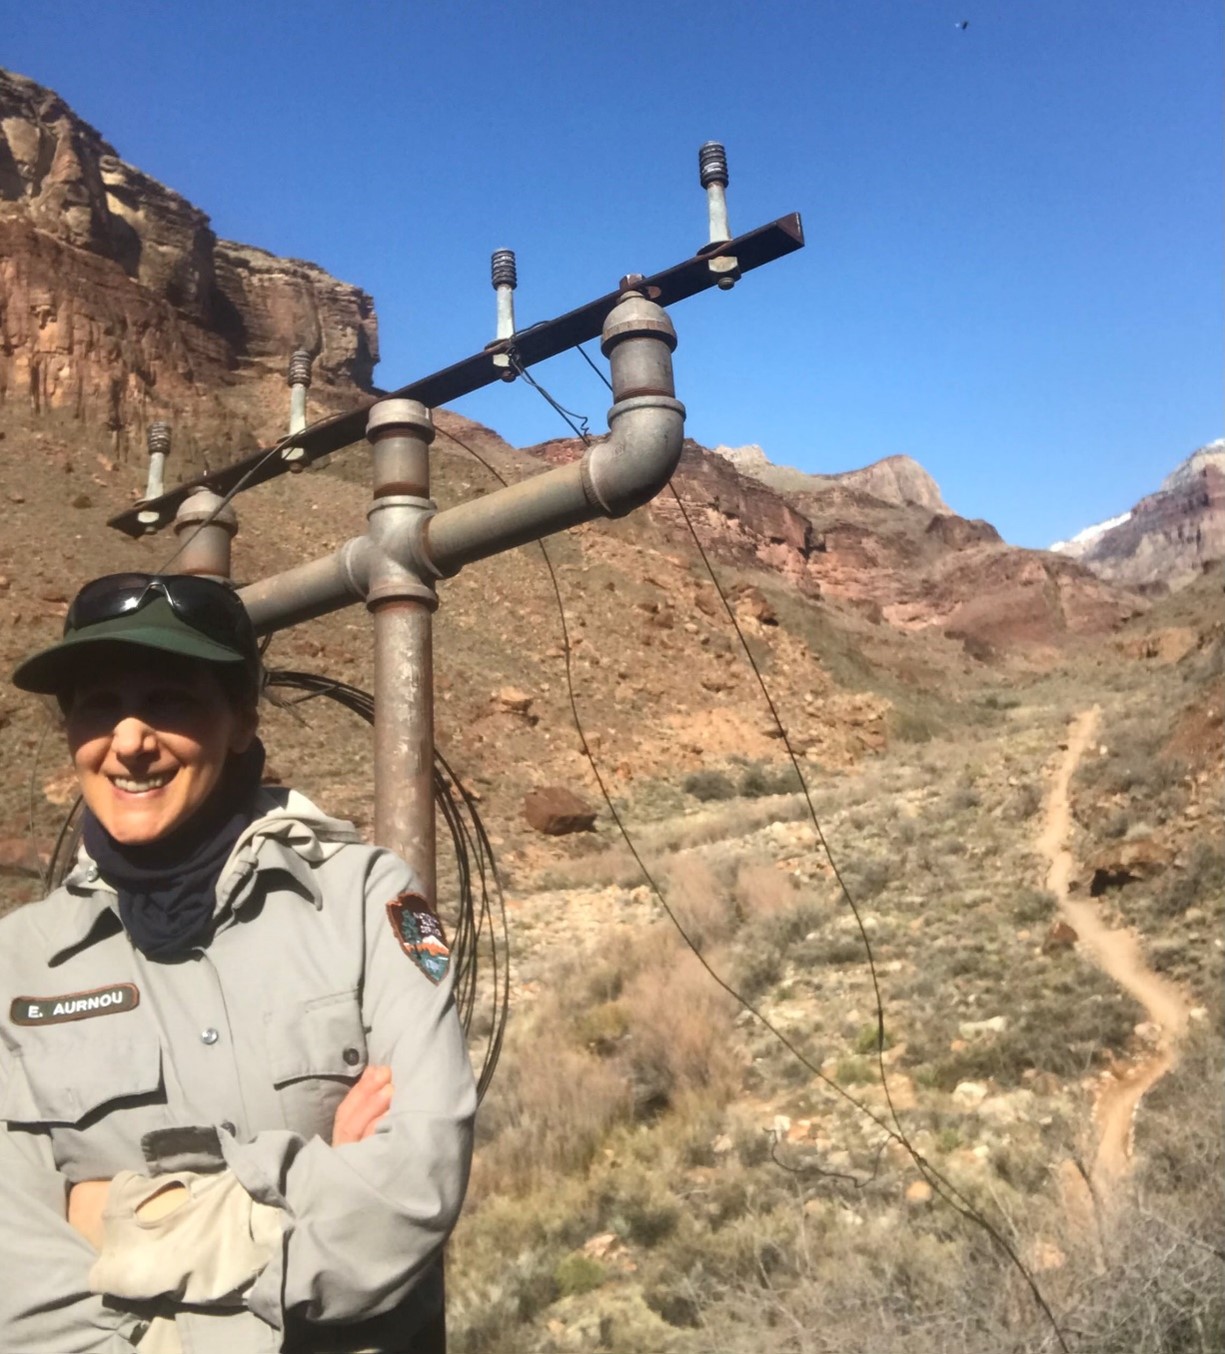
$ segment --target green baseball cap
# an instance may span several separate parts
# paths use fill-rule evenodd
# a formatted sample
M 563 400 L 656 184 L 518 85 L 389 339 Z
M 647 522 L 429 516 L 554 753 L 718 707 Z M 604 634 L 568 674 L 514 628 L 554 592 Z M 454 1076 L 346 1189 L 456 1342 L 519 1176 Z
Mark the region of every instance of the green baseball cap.
M 257 642 L 247 612 L 232 588 L 216 581 L 188 575 L 117 574 L 97 579 L 83 587 L 68 610 L 62 640 L 21 663 L 11 677 L 15 686 L 30 692 L 55 695 L 64 691 L 83 670 L 98 659 L 98 645 L 115 645 L 172 654 L 208 663 L 245 665 L 250 670 L 253 691 L 257 690 L 260 667 Z

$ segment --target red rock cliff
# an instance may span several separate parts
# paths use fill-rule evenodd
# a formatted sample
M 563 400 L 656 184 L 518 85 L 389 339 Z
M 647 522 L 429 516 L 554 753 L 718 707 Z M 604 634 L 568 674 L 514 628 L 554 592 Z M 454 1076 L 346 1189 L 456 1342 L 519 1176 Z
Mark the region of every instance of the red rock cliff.
M 145 427 L 153 418 L 169 418 L 176 426 L 176 471 L 181 475 L 209 461 L 218 465 L 257 438 L 278 432 L 284 420 L 284 370 L 290 352 L 302 346 L 314 355 L 315 398 L 326 404 L 370 387 L 377 354 L 377 323 L 371 296 L 314 266 L 215 238 L 206 213 L 129 164 L 53 92 L 16 74 L 0 71 L 0 401 L 22 401 L 37 414 L 62 413 L 108 430 L 113 450 L 121 459 L 142 446 Z

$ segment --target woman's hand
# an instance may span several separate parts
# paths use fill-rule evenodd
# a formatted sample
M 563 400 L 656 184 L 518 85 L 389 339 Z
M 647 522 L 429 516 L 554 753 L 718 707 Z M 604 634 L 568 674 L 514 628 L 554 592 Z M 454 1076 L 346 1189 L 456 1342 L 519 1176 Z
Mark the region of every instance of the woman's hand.
M 103 1229 L 102 1216 L 111 1182 L 107 1179 L 82 1182 L 70 1188 L 68 1197 L 67 1220 L 96 1250 L 101 1250 L 103 1242 Z
M 332 1140 L 333 1146 L 358 1142 L 371 1135 L 391 1104 L 393 1090 L 390 1066 L 370 1065 L 338 1105 L 334 1118 Z M 97 1250 L 101 1251 L 104 1235 L 102 1216 L 111 1182 L 107 1180 L 84 1181 L 69 1189 L 66 1220 Z M 159 1217 L 183 1203 L 184 1189 L 161 1191 L 149 1201 L 147 1214 L 142 1211 L 142 1216 Z
M 358 1080 L 350 1089 L 338 1106 L 334 1118 L 332 1140 L 332 1146 L 358 1142 L 370 1136 L 390 1106 L 393 1092 L 390 1066 L 372 1065 L 367 1067 Z

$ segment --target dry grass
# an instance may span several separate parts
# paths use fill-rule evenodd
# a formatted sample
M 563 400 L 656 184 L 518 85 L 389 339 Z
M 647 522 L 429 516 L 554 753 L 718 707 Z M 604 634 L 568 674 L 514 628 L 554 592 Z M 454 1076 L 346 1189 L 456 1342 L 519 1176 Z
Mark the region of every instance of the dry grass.
M 742 1064 L 730 1036 L 738 1004 L 714 984 L 695 956 L 675 948 L 655 965 L 640 971 L 626 988 L 624 1003 L 629 1014 L 625 1046 L 618 1059 L 629 1075 L 639 1113 L 657 1112 L 673 1104 L 684 1094 L 709 1093 L 722 1102 L 738 1085 Z
M 547 1100 L 545 1119 L 577 1118 L 582 1166 L 550 1179 L 518 1168 L 495 1174 L 522 1149 L 514 1118 L 491 1125 L 484 1193 L 457 1240 L 452 1338 L 457 1354 L 517 1354 L 585 1348 L 675 1354 L 1052 1354 L 1058 1346 L 1019 1275 L 980 1230 L 941 1205 L 905 1202 L 914 1174 L 900 1150 L 876 1157 L 880 1135 L 723 995 L 659 920 L 627 930 L 616 944 L 572 956 L 541 981 L 554 997 L 518 1014 L 503 1080 L 544 1041 L 579 1051 L 573 1079 L 622 1089 L 592 1121 L 569 1101 Z M 1055 909 L 1032 846 L 1052 754 L 1087 694 L 1066 676 L 1034 683 L 1022 703 L 999 691 L 976 707 L 985 721 L 954 737 L 904 744 L 855 774 L 822 780 L 817 808 L 865 921 L 885 996 L 886 1064 L 907 1132 L 1035 1266 L 1073 1354 L 1196 1354 L 1223 1349 L 1219 1041 L 1214 1032 L 1144 1104 L 1137 1133 L 1146 1168 L 1093 1237 L 1066 1215 L 1054 1182 L 1060 1161 L 1088 1149 L 1086 1081 L 1102 1063 L 1127 1055 L 1141 1010 L 1075 952 L 1045 954 L 1041 940 Z M 844 1089 L 880 1107 L 874 998 L 856 925 L 808 834 L 773 826 L 805 815 L 802 799 L 733 800 L 643 828 L 676 916 L 706 957 Z M 1112 812 L 1148 813 L 1149 796 L 1173 822 L 1190 793 L 1178 767 L 1135 776 L 1131 756 L 1079 786 L 1081 821 L 1094 828 Z M 1192 932 L 1217 914 L 1203 896 L 1219 878 L 1220 856 L 1211 845 L 1187 851 L 1150 891 L 1150 907 Z M 1138 705 L 1128 716 L 1142 731 L 1144 685 L 1129 674 L 1117 698 Z M 980 1082 L 987 1099 L 971 1110 L 948 1095 L 962 1081 Z M 618 864 L 615 847 L 559 868 L 590 872 Z M 1004 1014 L 1004 1028 L 966 1035 L 963 1030 Z
M 480 1124 L 482 1144 L 472 1184 L 472 1197 L 478 1201 L 489 1193 L 524 1192 L 538 1187 L 558 1175 L 585 1169 L 613 1124 L 630 1113 L 631 1096 L 623 1078 L 596 1055 L 541 1037 L 516 1049 L 514 1078 L 503 1078 L 483 1110 Z M 547 1013 L 541 1023 L 550 1024 Z

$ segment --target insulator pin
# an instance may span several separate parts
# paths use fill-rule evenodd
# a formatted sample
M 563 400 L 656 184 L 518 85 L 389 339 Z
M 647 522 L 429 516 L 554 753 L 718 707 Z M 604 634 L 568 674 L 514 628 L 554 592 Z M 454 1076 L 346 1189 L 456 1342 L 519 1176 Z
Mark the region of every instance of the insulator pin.
M 288 383 L 291 387 L 297 385 L 308 387 L 311 385 L 312 369 L 312 355 L 304 349 L 298 349 L 291 356 L 288 369 Z
M 495 289 L 506 285 L 512 289 L 517 288 L 517 275 L 515 254 L 513 250 L 505 249 L 494 250 L 491 259 L 491 276 L 492 284 Z
M 164 455 L 169 453 L 171 442 L 171 427 L 169 423 L 162 421 L 157 421 L 149 425 L 147 432 L 147 448 L 150 455 L 159 453 Z
M 703 188 L 709 188 L 713 183 L 726 187 L 729 181 L 726 153 L 724 145 L 716 141 L 708 141 L 699 148 L 699 163 L 700 183 Z

